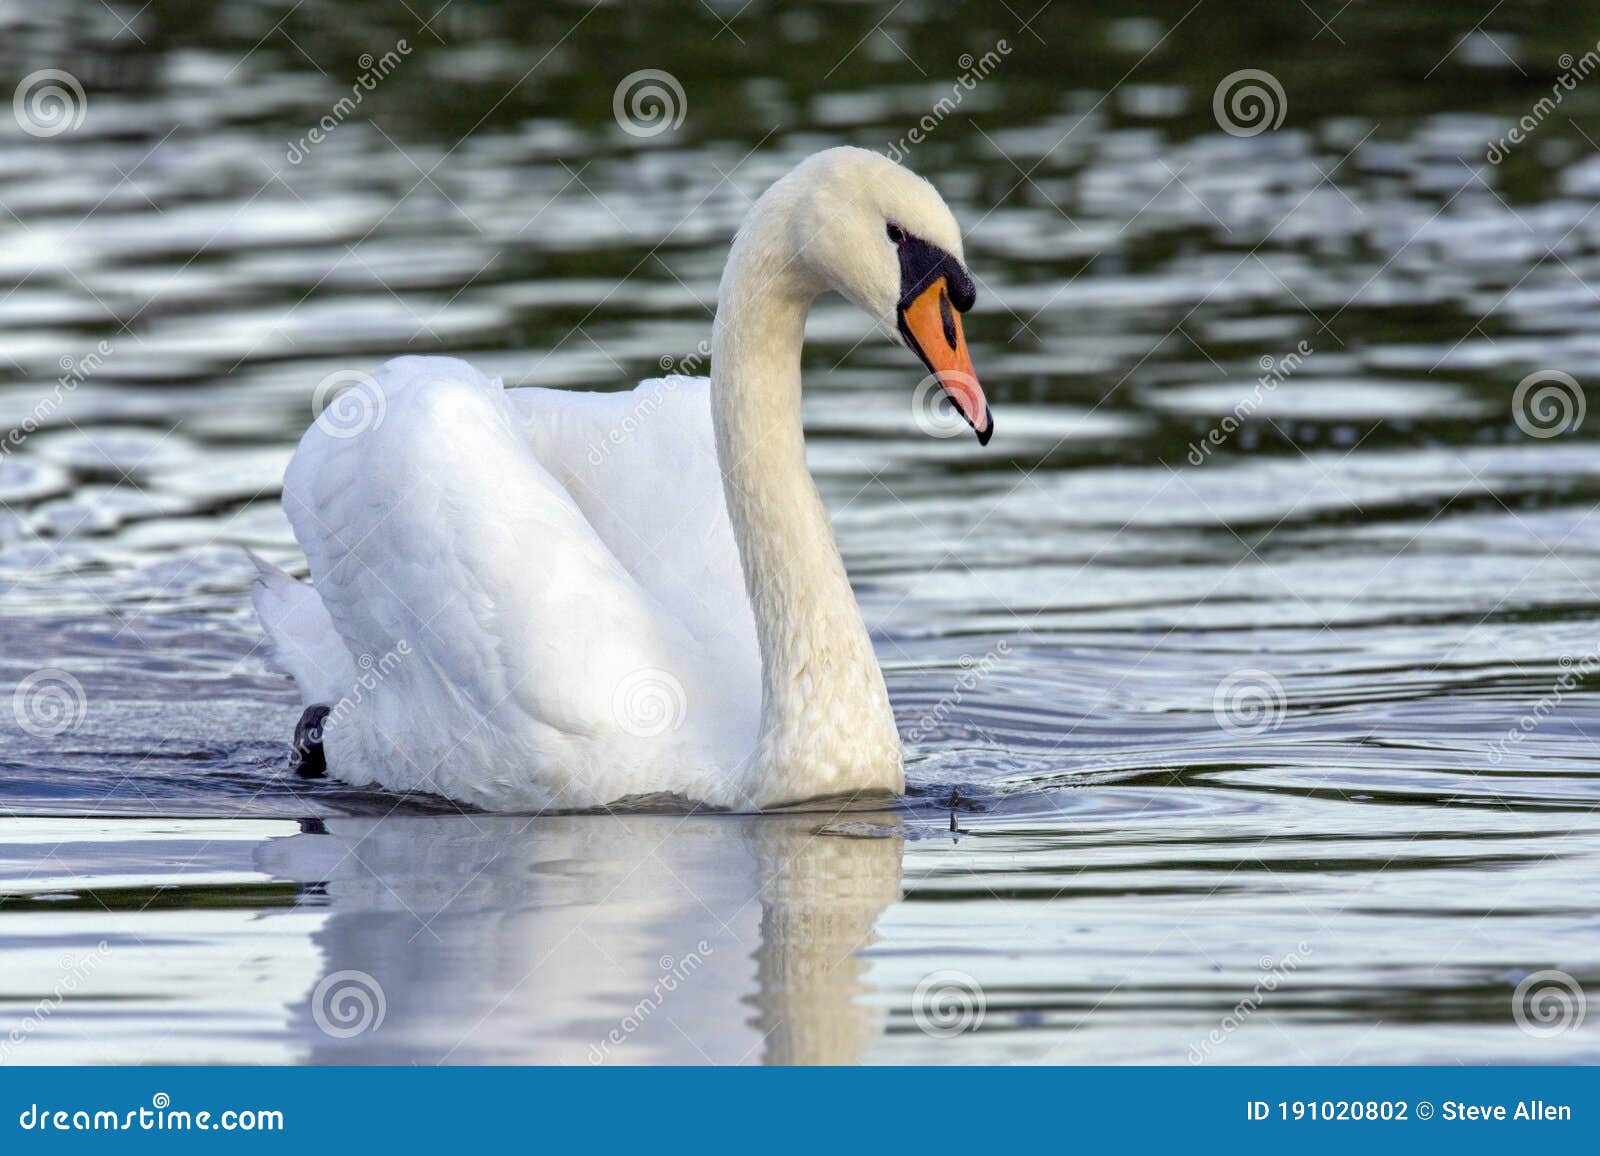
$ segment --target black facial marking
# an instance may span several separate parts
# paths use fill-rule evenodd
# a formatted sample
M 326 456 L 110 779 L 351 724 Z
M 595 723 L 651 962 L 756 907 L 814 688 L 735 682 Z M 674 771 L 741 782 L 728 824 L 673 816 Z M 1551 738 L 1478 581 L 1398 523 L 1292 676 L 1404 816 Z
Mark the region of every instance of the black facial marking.
M 956 326 L 955 319 L 948 293 L 941 290 L 939 301 L 941 319 L 944 336 L 952 351 L 957 350 Z
M 944 250 L 908 233 L 898 247 L 901 272 L 901 290 L 900 307 L 904 309 L 931 284 L 941 276 L 946 278 L 950 302 L 958 312 L 967 312 L 975 302 L 975 288 L 971 278 L 960 262 Z

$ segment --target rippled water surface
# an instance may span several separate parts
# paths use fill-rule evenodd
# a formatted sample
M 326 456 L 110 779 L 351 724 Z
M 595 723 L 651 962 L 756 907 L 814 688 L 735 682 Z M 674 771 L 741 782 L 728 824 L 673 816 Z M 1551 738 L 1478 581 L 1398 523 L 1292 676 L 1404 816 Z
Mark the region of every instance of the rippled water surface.
M 1407 15 L 1390 6 L 1143 4 L 1134 17 L 1073 5 L 688 4 L 681 6 L 312 4 L 12 4 L 0 8 L 5 83 L 57 67 L 83 86 L 82 118 L 34 135 L 0 123 L 0 690 L 18 687 L 0 739 L 1 1059 L 469 1062 L 1541 1062 L 1600 1059 L 1600 1016 L 1536 1019 L 1525 980 L 1549 969 L 1600 992 L 1600 703 L 1600 463 L 1585 388 L 1600 372 L 1600 78 L 1576 83 L 1497 164 L 1490 150 L 1600 35 L 1580 17 L 1446 4 Z M 810 457 L 886 671 L 910 758 L 904 807 L 848 814 L 495 816 L 285 777 L 294 694 L 264 663 L 242 546 L 305 572 L 278 503 L 281 473 L 320 382 L 404 352 L 460 352 L 512 383 L 614 389 L 694 354 L 707 337 L 725 245 L 754 195 L 806 153 L 841 142 L 904 150 L 956 208 L 980 296 L 966 331 L 998 417 L 992 445 L 922 433 L 910 397 L 920 372 L 840 301 L 818 304 L 806 352 Z M 612 98 L 624 75 L 666 68 L 682 88 L 682 122 L 649 137 L 621 131 Z M 1281 122 L 1222 130 L 1212 96 L 1226 75 L 1265 70 Z M 331 112 L 386 52 L 395 63 L 349 113 Z

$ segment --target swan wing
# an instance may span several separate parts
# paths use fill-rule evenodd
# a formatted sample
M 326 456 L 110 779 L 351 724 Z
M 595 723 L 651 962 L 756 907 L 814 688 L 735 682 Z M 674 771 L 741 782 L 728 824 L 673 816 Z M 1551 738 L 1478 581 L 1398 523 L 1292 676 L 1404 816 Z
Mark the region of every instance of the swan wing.
M 303 706 L 337 701 L 354 684 L 355 672 L 351 654 L 338 634 L 316 590 L 247 550 L 248 556 L 258 571 L 251 599 L 267 636 L 274 665 L 293 679 L 301 693 Z
M 502 386 L 460 360 L 402 357 L 378 370 L 353 429 L 320 419 L 304 437 L 285 477 L 284 507 L 309 561 L 317 594 L 359 673 L 348 701 L 334 704 L 325 733 L 330 769 L 349 781 L 431 791 L 493 808 L 599 805 L 630 794 L 675 790 L 708 798 L 733 737 L 713 716 L 724 686 L 685 621 L 604 540 L 559 473 L 576 451 L 537 453 L 530 421 L 551 417 L 510 401 Z M 575 436 L 567 425 L 544 441 Z
M 603 393 L 537 388 L 513 389 L 506 395 L 527 428 L 534 453 L 565 490 L 615 558 L 651 596 L 692 633 L 698 646 L 715 656 L 719 664 L 735 664 L 749 680 L 759 679 L 759 661 L 753 618 L 725 502 L 712 422 L 708 379 L 674 376 L 644 381 L 631 391 Z

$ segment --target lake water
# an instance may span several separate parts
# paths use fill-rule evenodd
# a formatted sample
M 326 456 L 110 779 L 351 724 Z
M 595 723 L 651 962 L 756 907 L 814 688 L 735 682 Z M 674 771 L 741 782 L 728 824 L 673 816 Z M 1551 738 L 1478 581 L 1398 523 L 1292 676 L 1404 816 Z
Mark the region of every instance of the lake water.
M 1150 2 L 1132 19 L 1066 5 L 687 4 L 682 6 L 305 4 L 11 3 L 0 9 L 3 76 L 67 71 L 65 122 L 0 116 L 0 426 L 9 430 L 0 473 L 0 798 L 0 1061 L 1389 1063 L 1600 1061 L 1600 1015 L 1583 1016 L 1582 988 L 1600 992 L 1600 698 L 1599 415 L 1582 420 L 1600 360 L 1600 78 L 1580 78 L 1493 164 L 1495 144 L 1595 46 L 1579 15 L 1434 4 L 1426 12 Z M 514 383 L 614 389 L 693 356 L 707 336 L 725 246 L 752 197 L 806 153 L 840 142 L 904 152 L 956 208 L 980 298 L 966 330 L 998 420 L 992 445 L 922 433 L 910 397 L 921 371 L 842 302 L 819 303 L 806 353 L 810 454 L 907 735 L 910 796 L 901 808 L 844 814 L 501 816 L 286 777 L 295 695 L 264 663 L 243 546 L 305 572 L 278 503 L 281 473 L 322 382 L 404 352 L 459 352 Z M 624 132 L 612 110 L 619 83 L 645 68 L 671 72 L 677 116 Z M 1223 80 L 1244 69 L 1267 103 L 1266 123 L 1235 122 Z

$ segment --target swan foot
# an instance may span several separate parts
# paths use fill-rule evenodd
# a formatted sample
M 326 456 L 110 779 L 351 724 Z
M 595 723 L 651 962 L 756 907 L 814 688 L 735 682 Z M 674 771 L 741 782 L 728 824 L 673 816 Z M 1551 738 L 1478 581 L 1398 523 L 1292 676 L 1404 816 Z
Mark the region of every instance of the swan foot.
M 320 778 L 326 774 L 326 764 L 322 741 L 322 727 L 331 710 L 327 705 L 315 704 L 306 708 L 297 723 L 291 748 L 289 765 L 291 770 L 301 778 Z

